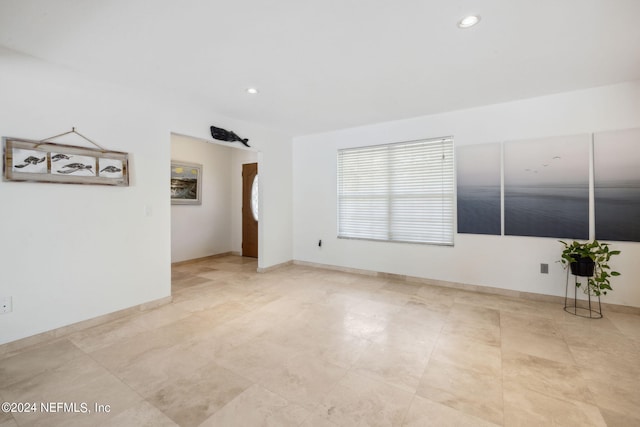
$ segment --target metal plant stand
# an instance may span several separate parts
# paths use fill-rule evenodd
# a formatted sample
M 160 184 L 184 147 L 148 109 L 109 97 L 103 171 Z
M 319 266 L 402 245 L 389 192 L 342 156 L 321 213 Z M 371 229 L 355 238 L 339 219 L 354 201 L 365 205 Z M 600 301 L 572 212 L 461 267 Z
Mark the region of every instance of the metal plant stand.
M 603 317 L 600 296 L 597 294 L 597 309 L 596 311 L 595 297 L 592 303 L 592 296 L 590 291 L 587 292 L 587 300 L 585 301 L 589 305 L 586 307 L 579 307 L 578 304 L 577 293 L 578 287 L 576 286 L 578 277 L 583 277 L 587 280 L 590 278 L 583 276 L 579 276 L 571 274 L 574 278 L 573 284 L 574 292 L 573 305 L 568 305 L 569 301 L 569 287 L 570 279 L 569 281 L 570 269 L 567 269 L 567 274 L 564 309 L 567 312 L 574 315 L 586 318 L 598 319 Z M 588 283 L 587 288 L 588 290 Z

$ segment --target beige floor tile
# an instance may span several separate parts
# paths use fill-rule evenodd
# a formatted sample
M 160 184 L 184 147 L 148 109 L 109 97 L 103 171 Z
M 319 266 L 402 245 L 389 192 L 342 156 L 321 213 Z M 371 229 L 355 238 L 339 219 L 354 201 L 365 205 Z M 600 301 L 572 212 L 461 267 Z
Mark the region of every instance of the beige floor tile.
M 430 296 L 423 292 L 406 298 L 401 310 L 401 313 L 408 313 L 415 314 L 420 320 L 423 316 L 427 316 L 427 320 L 436 320 L 436 319 L 444 321 L 447 319 L 452 307 L 455 303 L 454 298 L 440 295 L 435 293 Z M 422 285 L 419 289 L 421 290 L 426 287 Z M 431 289 L 431 287 L 427 287 L 427 289 Z
M 333 335 L 337 334 L 342 335 L 346 334 L 344 322 L 345 317 L 349 314 L 348 310 L 340 306 L 330 305 L 319 303 L 318 305 L 305 308 L 292 316 L 283 326 L 286 328 L 296 327 L 305 330 L 311 331 L 325 335 Z M 308 338 L 310 334 L 305 334 L 300 338 L 304 339 Z M 278 331 L 278 329 L 272 329 L 272 331 Z
M 261 289 L 261 287 L 258 283 L 255 290 L 250 290 L 247 294 L 242 294 L 241 301 L 246 308 L 250 310 L 257 310 L 284 315 L 283 310 L 286 312 L 286 316 L 291 316 L 297 307 L 294 306 L 297 301 L 285 300 L 282 295 Z
M 205 262 L 200 263 L 194 263 L 184 264 L 172 267 L 172 280 L 173 278 L 173 274 L 177 273 L 178 279 L 183 277 L 186 275 L 191 276 L 212 271 L 215 270 L 215 267 L 210 266 Z
M 427 426 L 450 427 L 495 427 L 501 425 L 492 423 L 482 419 L 467 414 L 463 412 L 418 396 L 415 396 L 402 425 L 408 427 L 422 427 Z
M 391 323 L 391 317 L 384 315 L 366 315 L 354 312 L 343 307 L 332 307 L 325 313 L 309 313 L 310 318 L 306 318 L 311 327 L 328 330 L 335 334 L 342 335 L 348 335 L 359 338 L 366 339 L 375 339 L 385 332 L 385 328 Z M 300 321 L 300 316 L 295 316 L 287 320 L 293 322 Z
M 490 326 L 500 326 L 500 318 L 499 311 L 495 309 L 455 302 L 451 309 L 447 321 L 460 322 L 471 324 Z
M 116 320 L 85 330 L 71 334 L 68 339 L 78 347 L 84 351 L 89 352 L 110 346 L 120 341 L 127 340 L 137 335 L 146 331 L 144 324 L 132 322 L 134 316 L 127 316 L 127 317 Z
M 338 424 L 334 423 L 326 418 L 316 414 L 313 414 L 303 422 L 299 427 L 338 427 Z
M 620 371 L 607 370 L 600 366 L 598 368 L 592 367 L 581 367 L 580 371 L 593 397 L 595 404 L 604 409 L 630 417 L 640 419 L 640 375 L 631 375 L 627 373 L 617 373 Z M 640 363 L 640 359 L 637 359 L 637 363 Z M 607 365 L 606 360 L 603 364 Z
M 524 316 L 539 317 L 543 317 L 558 322 L 570 315 L 563 310 L 563 305 L 560 303 L 552 303 L 515 298 L 505 297 L 501 302 L 498 308 L 502 313 L 516 314 Z
M 214 328 L 208 328 L 191 333 L 186 333 L 184 339 L 180 343 L 167 347 L 151 348 L 147 351 L 143 351 L 130 358 L 117 356 L 119 347 L 109 348 L 107 353 L 98 352 L 92 355 L 110 369 L 128 385 L 142 395 L 146 397 L 151 395 L 169 383 L 175 382 L 181 378 L 191 376 L 196 370 L 209 363 L 214 362 L 220 357 L 235 346 L 242 335 L 224 326 Z M 142 348 L 136 344 L 131 347 L 135 353 L 135 348 Z M 122 348 L 122 354 L 126 354 L 128 350 Z
M 248 313 L 249 309 L 244 304 L 234 301 L 229 301 L 214 305 L 214 306 L 202 309 L 194 312 L 195 315 L 206 320 L 209 325 L 217 326 L 231 320 L 235 319 Z
M 606 423 L 597 407 L 583 402 L 560 399 L 554 396 L 545 395 L 516 384 L 505 384 L 504 391 L 504 426 L 529 426 L 533 427 L 542 426 L 591 427 L 606 427 Z
M 198 426 L 214 413 L 251 386 L 251 382 L 228 370 L 213 363 L 202 367 L 190 375 L 180 377 L 167 383 L 160 389 L 148 397 L 148 401 L 179 425 L 183 427 Z
M 329 392 L 346 373 L 346 369 L 330 363 L 321 358 L 311 358 L 306 354 L 300 354 L 289 358 L 283 366 L 272 370 L 260 380 L 260 385 L 282 396 L 290 402 L 304 407 L 308 409 L 313 409 L 320 399 Z
M 574 331 L 564 333 L 569 336 L 566 339 L 576 364 L 581 367 L 600 370 L 604 373 L 613 372 L 620 375 L 627 375 L 640 376 L 640 348 L 634 341 L 619 333 L 609 333 L 601 331 L 595 332 L 588 335 L 581 334 L 577 335 Z M 615 360 L 615 363 L 594 363 L 594 360 L 602 361 Z
M 16 383 L 37 375 L 40 373 L 59 367 L 70 361 L 83 357 L 84 353 L 69 341 L 65 339 L 47 343 L 26 349 L 13 356 L 0 359 L 0 389 L 6 388 Z
M 472 292 L 466 291 L 468 292 L 461 292 L 455 299 L 455 303 L 478 307 L 484 310 L 486 309 L 499 310 L 505 301 L 505 297 L 498 295 L 482 293 Z
M 236 329 L 227 322 L 218 325 L 214 324 L 208 324 L 205 322 L 199 332 L 192 336 L 188 336 L 186 341 L 182 345 L 186 348 L 188 348 L 194 352 L 206 354 L 213 356 L 219 355 L 221 352 L 245 343 L 253 339 L 257 336 L 254 331 L 245 329 Z
M 201 427 L 254 426 L 277 427 L 299 425 L 311 415 L 309 411 L 300 406 L 290 403 L 284 398 L 258 385 L 253 385 L 237 396 L 207 419 L 200 425 Z
M 17 422 L 15 420 L 13 416 L 10 412 L 2 410 L 0 410 L 0 427 L 13 427 L 17 426 Z M 0 403 L 8 401 L 3 397 L 0 393 Z
M 613 337 L 624 335 L 614 324 L 607 315 L 600 319 L 591 319 L 567 313 L 563 309 L 562 316 L 558 321 L 558 326 L 567 339 L 572 338 L 581 339 L 585 336 L 600 335 L 609 335 Z
M 417 390 L 417 395 L 490 422 L 502 425 L 503 419 L 502 372 L 481 372 L 443 362 L 432 358 L 429 362 Z
M 402 305 L 406 304 L 407 297 L 401 294 L 397 295 L 388 291 L 376 291 L 367 295 L 370 298 L 357 298 L 354 304 L 350 307 L 349 311 L 355 314 L 373 318 L 387 319 L 402 311 Z M 402 302 L 401 304 L 394 304 L 390 298 L 393 298 L 398 296 Z
M 173 304 L 168 304 L 155 309 L 143 312 L 141 314 L 137 315 L 132 318 L 132 323 L 141 326 L 146 331 L 167 325 L 189 317 L 191 313 Z
M 322 309 L 329 308 L 340 313 L 351 312 L 357 307 L 363 304 L 362 300 L 371 293 L 368 291 L 356 290 L 348 288 L 342 288 L 337 292 L 331 293 L 323 300 L 318 302 L 320 303 Z
M 200 318 L 191 317 L 148 331 L 143 332 L 131 338 L 121 340 L 107 347 L 101 348 L 90 353 L 94 359 L 106 366 L 114 372 L 118 372 L 125 367 L 136 364 L 140 360 L 146 360 L 156 354 L 162 354 L 165 350 L 204 334 L 203 326 L 204 322 Z
M 326 341 L 316 343 L 316 347 L 311 349 L 313 355 L 322 359 L 334 365 L 345 368 L 350 368 L 366 350 L 370 343 L 368 340 L 347 334 L 337 335 Z
M 560 338 L 564 337 L 556 322 L 548 318 L 540 316 L 534 316 L 527 314 L 516 313 L 501 311 L 500 320 L 500 326 L 503 333 L 506 332 L 519 333 L 523 332 L 549 336 Z
M 278 312 L 262 309 L 255 309 L 230 320 L 225 322 L 225 326 L 232 328 L 244 334 L 256 337 L 264 333 L 273 329 L 277 329 L 280 325 L 286 323 L 292 314 L 288 312 Z
M 421 285 L 418 290 L 414 296 L 417 299 L 437 302 L 441 306 L 449 308 L 454 305 L 455 299 L 455 295 L 450 293 L 449 289 L 437 286 L 429 285 Z
M 179 290 L 190 288 L 194 286 L 210 282 L 210 279 L 198 276 L 195 276 L 184 273 L 181 273 L 182 277 L 175 279 L 172 278 L 172 289 L 175 291 L 181 291 Z
M 450 336 L 455 336 L 467 340 L 481 344 L 495 346 L 500 346 L 501 342 L 501 333 L 500 326 L 492 323 L 475 322 L 468 320 L 459 320 L 454 318 L 446 321 L 442 328 L 442 332 Z
M 636 354 L 640 353 L 640 345 L 623 334 L 617 331 L 581 329 L 573 325 L 569 326 L 563 325 L 563 334 L 567 343 L 572 350 L 588 352 L 608 351 L 609 352 Z
M 221 353 L 215 357 L 216 363 L 254 382 L 258 382 L 270 374 L 275 370 L 283 367 L 289 358 L 293 356 L 291 349 L 267 340 L 255 339 Z
M 410 295 L 398 292 L 394 292 L 382 288 L 374 291 L 370 291 L 366 289 L 363 289 L 360 294 L 356 293 L 350 293 L 358 298 L 381 304 L 380 307 L 386 307 L 387 313 L 397 313 L 402 312 L 407 305 L 409 301 L 413 301 L 417 298 L 413 295 Z
M 388 346 L 409 347 L 415 347 L 430 352 L 440 333 L 441 324 L 437 322 L 427 323 L 422 323 L 413 320 L 414 316 L 410 314 L 408 315 L 394 315 L 389 321 L 385 328 L 378 334 L 370 336 L 369 340 L 375 343 Z
M 101 424 L 100 427 L 121 427 L 125 426 L 146 427 L 177 427 L 179 426 L 159 410 L 149 403 L 144 401 L 133 406 Z
M 85 355 L 57 367 L 15 384 L 1 391 L 5 399 L 12 402 L 37 402 L 38 410 L 33 413 L 17 413 L 13 415 L 19 424 L 34 425 L 65 425 L 78 426 L 102 422 L 126 410 L 143 399 L 93 359 Z M 42 409 L 41 403 L 47 404 L 52 403 L 65 403 L 72 409 L 66 410 L 55 405 L 48 412 Z M 110 407 L 108 412 L 98 413 L 94 411 L 95 404 L 106 405 Z
M 417 284 L 398 281 L 391 281 L 383 286 L 382 289 L 393 292 L 401 293 L 407 295 L 416 295 L 421 286 L 421 285 Z
M 230 300 L 233 293 L 226 282 L 218 283 L 208 282 L 204 284 L 191 287 L 187 289 L 183 289 L 172 292 L 172 303 L 179 308 L 192 312 L 203 310 Z M 240 297 L 235 298 L 240 300 Z
M 612 312 L 610 313 L 606 313 L 606 317 L 612 322 L 615 327 L 625 335 L 630 338 L 636 340 L 636 342 L 640 343 L 640 316 L 636 315 Z
M 415 346 L 403 345 L 403 346 L 372 343 L 362 354 L 352 367 L 352 371 L 365 376 L 376 378 L 413 394 L 415 392 L 428 361 L 433 344 L 427 346 L 413 345 Z
M 636 417 L 627 416 L 610 410 L 601 408 L 600 411 L 603 417 L 607 424 L 607 427 L 619 427 L 640 426 L 640 416 Z
M 515 387 L 520 386 L 533 390 L 545 395 L 555 396 L 562 399 L 578 401 L 593 404 L 594 400 L 585 380 L 576 365 L 559 362 L 517 352 L 503 351 L 503 379 L 505 386 Z
M 549 335 L 543 335 L 520 330 L 510 329 L 502 330 L 502 349 L 506 351 L 517 351 L 523 353 L 564 363 L 574 364 L 576 363 L 568 346 L 563 338 L 559 338 Z
M 344 426 L 400 426 L 411 402 L 413 394 L 380 381 L 363 376 L 350 371 L 321 401 L 316 410 L 316 415 L 327 419 L 337 425 Z
M 441 315 L 443 323 L 446 319 L 454 303 L 453 298 L 440 296 L 436 294 L 430 296 L 425 293 L 423 294 L 417 294 L 407 299 L 404 308 L 414 311 L 418 310 L 429 313 Z
M 238 270 L 232 270 L 226 269 L 224 270 L 220 269 L 216 269 L 210 271 L 198 273 L 198 276 L 212 281 L 225 280 L 233 279 L 238 277 Z M 218 268 L 224 268 L 224 265 L 219 265 Z
M 289 322 L 278 329 L 263 333 L 257 338 L 262 342 L 277 344 L 286 349 L 291 356 L 302 353 L 311 358 L 320 358 L 330 363 L 341 367 L 350 368 L 370 344 L 369 340 L 346 333 L 339 328 L 330 329 L 316 318 L 311 322 Z
M 182 378 L 193 374 L 195 370 L 206 364 L 209 360 L 199 356 L 195 356 L 180 344 L 157 351 L 151 351 L 142 354 L 123 366 L 111 367 L 112 372 L 131 388 L 144 397 L 149 397 L 167 384 L 177 381 Z M 112 365 L 106 360 L 100 359 L 103 364 L 108 367 Z
M 431 360 L 437 361 L 483 374 L 499 376 L 502 369 L 502 354 L 499 346 L 484 344 L 480 342 L 468 339 L 462 336 L 448 334 L 443 331 L 440 335 L 431 355 Z

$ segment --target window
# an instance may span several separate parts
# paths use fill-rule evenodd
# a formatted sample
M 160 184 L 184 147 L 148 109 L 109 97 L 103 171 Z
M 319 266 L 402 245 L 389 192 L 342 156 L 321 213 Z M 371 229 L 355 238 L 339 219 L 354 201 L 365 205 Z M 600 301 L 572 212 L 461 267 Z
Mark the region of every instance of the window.
M 453 138 L 442 138 L 339 150 L 338 155 L 338 237 L 346 238 L 453 245 L 454 177 Z
M 251 211 L 254 219 L 257 223 L 259 216 L 259 195 L 258 197 L 259 192 L 259 188 L 258 175 L 255 175 L 252 185 L 251 190 Z

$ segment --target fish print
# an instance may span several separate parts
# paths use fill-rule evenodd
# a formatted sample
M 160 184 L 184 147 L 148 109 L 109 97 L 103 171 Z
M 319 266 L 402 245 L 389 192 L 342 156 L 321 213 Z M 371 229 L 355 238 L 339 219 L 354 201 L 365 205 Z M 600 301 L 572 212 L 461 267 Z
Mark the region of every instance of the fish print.
M 71 158 L 71 156 L 68 156 L 64 154 L 57 154 L 53 156 L 52 157 L 51 159 L 53 163 L 61 160 L 67 160 Z
M 93 165 L 85 165 L 81 163 L 72 163 L 63 166 L 61 170 L 56 171 L 61 174 L 69 174 L 84 170 L 86 170 L 92 173 L 93 173 L 92 169 Z M 67 168 L 69 169 L 64 169 Z
M 16 168 L 23 168 L 30 165 L 36 165 L 45 161 L 46 160 L 46 156 L 41 158 L 38 158 L 34 156 L 30 156 L 23 160 L 23 164 L 15 165 Z
M 104 172 L 113 173 L 121 172 L 123 170 L 114 166 L 108 166 L 106 167 L 100 171 L 100 173 Z

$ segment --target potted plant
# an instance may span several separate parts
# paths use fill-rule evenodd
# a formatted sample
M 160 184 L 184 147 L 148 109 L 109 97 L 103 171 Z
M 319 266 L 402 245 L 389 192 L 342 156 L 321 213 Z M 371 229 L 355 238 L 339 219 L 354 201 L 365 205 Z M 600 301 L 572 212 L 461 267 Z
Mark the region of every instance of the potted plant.
M 583 243 L 576 241 L 569 243 L 560 241 L 564 246 L 560 261 L 565 268 L 569 265 L 572 274 L 582 277 L 587 277 L 587 285 L 584 289 L 585 294 L 589 294 L 599 296 L 602 294 L 606 295 L 608 290 L 612 290 L 610 283 L 610 278 L 614 276 L 620 276 L 619 272 L 610 270 L 609 261 L 612 256 L 620 254 L 620 250 L 610 250 L 608 243 L 602 243 L 597 240 Z M 576 280 L 576 286 L 581 287 L 582 283 Z

